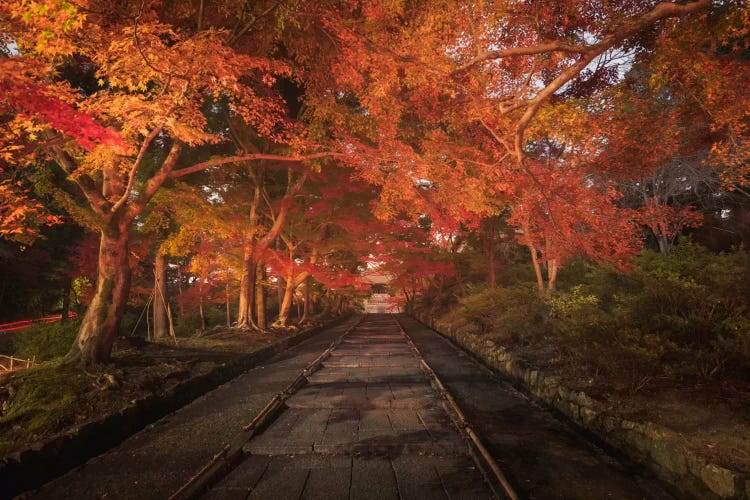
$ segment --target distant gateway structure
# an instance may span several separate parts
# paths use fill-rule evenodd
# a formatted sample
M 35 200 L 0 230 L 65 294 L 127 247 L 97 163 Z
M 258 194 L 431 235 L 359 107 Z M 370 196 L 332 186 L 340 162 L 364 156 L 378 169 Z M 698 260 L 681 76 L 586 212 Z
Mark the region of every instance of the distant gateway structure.
M 369 274 L 363 278 L 363 282 L 371 284 L 371 292 L 370 296 L 363 300 L 364 313 L 383 314 L 393 314 L 400 313 L 401 309 L 397 304 L 394 297 L 390 295 L 388 285 L 391 280 L 391 276 L 380 274 Z

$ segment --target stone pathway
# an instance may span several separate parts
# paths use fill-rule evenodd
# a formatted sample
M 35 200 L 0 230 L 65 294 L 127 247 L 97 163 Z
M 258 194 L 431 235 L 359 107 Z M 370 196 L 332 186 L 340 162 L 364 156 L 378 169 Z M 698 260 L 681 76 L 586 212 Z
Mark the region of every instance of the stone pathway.
M 446 339 L 412 318 L 400 316 L 399 321 L 422 355 L 455 398 L 488 449 L 515 489 L 522 498 L 596 499 L 666 499 L 686 498 L 684 494 L 675 492 L 643 468 L 617 460 L 589 441 L 573 428 L 543 409 L 532 403 L 508 382 L 496 376 Z
M 397 318 L 453 396 L 522 498 L 585 498 L 674 499 L 673 492 L 637 468 L 615 460 L 564 423 L 537 406 L 430 329 L 407 317 L 368 316 L 332 353 L 306 385 L 286 401 L 286 406 L 268 426 L 244 445 L 242 462 L 205 494 L 206 498 L 320 499 L 445 498 L 487 499 L 492 495 L 452 423 L 396 323 Z M 359 320 L 354 318 L 289 350 L 159 421 L 110 451 L 38 491 L 39 498 L 98 498 L 137 499 L 168 498 L 232 439 L 278 393 L 286 387 L 335 340 Z
M 332 353 L 306 385 L 286 401 L 287 408 L 260 434 L 252 439 L 244 448 L 247 458 L 208 493 L 207 498 L 311 499 L 458 498 L 474 499 L 491 498 L 491 493 L 467 451 L 467 445 L 451 422 L 394 318 L 386 316 L 368 316 Z
M 136 434 L 116 447 L 41 488 L 34 498 L 64 499 L 166 499 L 218 452 L 258 413 L 273 395 L 283 389 L 336 338 L 358 321 L 359 317 L 352 317 L 344 322 L 321 332 L 205 395 Z

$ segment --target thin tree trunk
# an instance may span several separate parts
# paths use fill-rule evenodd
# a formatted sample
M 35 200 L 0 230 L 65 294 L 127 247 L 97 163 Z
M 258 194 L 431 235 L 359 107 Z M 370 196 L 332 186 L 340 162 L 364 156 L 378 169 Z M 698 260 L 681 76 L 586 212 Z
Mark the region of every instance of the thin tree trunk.
M 81 363 L 84 367 L 104 363 L 110 359 L 111 352 L 126 307 L 130 285 L 129 248 L 129 237 L 126 225 L 111 224 L 101 231 L 96 291 L 91 303 L 82 321 L 81 327 L 73 344 L 64 361 L 66 364 Z
M 255 263 L 252 257 L 253 253 L 252 248 L 248 246 L 243 250 L 243 261 L 240 282 L 239 302 L 237 326 L 243 328 L 251 326 L 254 301 L 255 283 L 256 279 L 255 272 Z
M 545 237 L 545 251 L 547 274 L 547 287 L 548 293 L 555 290 L 557 274 L 557 263 L 556 259 L 550 257 L 552 254 L 552 246 L 549 239 Z
M 281 299 L 279 314 L 277 322 L 280 326 L 286 326 L 291 308 L 293 294 L 295 289 L 293 265 L 288 273 L 285 285 L 283 289 L 283 295 Z
M 334 301 L 334 305 L 332 309 L 335 315 L 338 315 L 340 311 L 342 299 L 342 295 L 336 295 Z
M 178 299 L 178 308 L 179 306 L 178 313 L 179 315 L 178 320 L 182 320 L 184 317 L 183 291 L 183 286 L 182 279 L 183 279 L 181 271 L 181 267 L 178 265 L 177 269 Z
M 64 278 L 62 290 L 62 302 L 61 321 L 65 322 L 69 320 L 70 301 L 70 297 L 72 289 L 72 278 L 69 276 L 65 276 Z
M 166 311 L 167 313 L 168 322 L 169 330 L 169 334 L 172 338 L 175 344 L 177 344 L 177 340 L 176 335 L 174 328 L 174 324 L 171 309 L 171 305 L 167 303 Z
M 558 268 L 557 264 L 556 259 L 551 259 L 548 263 L 548 290 L 553 292 L 556 288 L 556 281 L 558 272 Z
M 258 207 L 260 203 L 262 191 L 259 183 L 255 183 L 248 221 L 248 230 L 245 236 L 245 244 L 243 248 L 243 263 L 241 271 L 240 282 L 239 302 L 237 326 L 241 328 L 249 327 L 253 325 L 253 310 L 255 298 L 256 269 L 257 263 L 254 255 L 256 251 L 256 242 L 258 219 Z
M 265 263 L 259 263 L 256 267 L 257 282 L 259 285 L 256 289 L 256 316 L 257 320 L 256 323 L 259 329 L 266 330 L 268 326 L 266 310 L 266 291 L 263 285 L 265 278 Z
M 662 255 L 669 255 L 671 250 L 669 241 L 667 236 L 663 235 L 655 235 L 658 243 L 659 250 Z
M 226 315 L 226 323 L 227 327 L 231 327 L 231 323 L 230 300 L 230 292 L 229 273 L 227 272 L 226 282 L 225 287 L 225 293 Z
M 311 293 L 312 277 L 308 276 L 305 280 L 304 293 L 304 311 L 300 319 L 299 324 L 303 323 L 307 321 L 311 318 L 314 313 L 313 308 L 311 301 Z
M 542 292 L 544 291 L 544 283 L 540 266 L 537 255 L 537 250 L 533 245 L 529 245 L 530 252 L 531 254 L 532 262 L 536 276 L 537 283 L 539 291 Z
M 281 305 L 283 301 L 286 284 L 286 281 L 282 278 L 278 276 L 276 289 L 277 295 L 277 300 L 279 311 L 281 310 Z
M 146 305 L 146 310 L 145 315 L 147 327 L 147 338 L 148 342 L 153 340 L 151 329 L 150 320 L 151 315 L 149 309 L 153 311 L 153 292 L 149 299 Z
M 320 318 L 324 318 L 329 315 L 331 308 L 330 291 L 326 290 L 323 297 L 320 298 L 323 302 L 323 307 L 321 311 L 318 316 Z
M 199 312 L 201 328 L 201 331 L 203 331 L 207 328 L 204 310 L 204 302 L 202 292 L 202 283 L 203 282 L 199 281 Z
M 168 336 L 167 305 L 166 276 L 167 262 L 167 256 L 157 253 L 154 263 L 154 303 L 153 310 L 154 338 L 159 339 Z

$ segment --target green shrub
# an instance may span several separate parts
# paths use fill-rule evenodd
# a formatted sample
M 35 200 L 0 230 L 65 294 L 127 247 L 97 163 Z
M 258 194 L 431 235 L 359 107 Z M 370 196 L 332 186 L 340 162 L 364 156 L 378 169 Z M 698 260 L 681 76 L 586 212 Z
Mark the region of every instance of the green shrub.
M 570 262 L 560 272 L 557 291 L 542 299 L 533 285 L 534 276 L 530 265 L 508 265 L 497 275 L 500 286 L 493 288 L 467 286 L 458 308 L 461 314 L 482 333 L 506 345 L 524 344 L 539 352 L 545 351 L 594 374 L 605 374 L 635 391 L 656 377 L 695 379 L 729 377 L 750 378 L 750 254 L 741 248 L 718 255 L 683 237 L 669 256 L 647 250 L 637 257 L 634 270 L 627 275 L 582 259 Z
M 542 335 L 545 329 L 548 306 L 541 298 L 534 287 L 525 285 L 517 285 L 509 287 L 500 287 L 481 289 L 464 297 L 460 301 L 462 311 L 467 320 L 479 326 L 481 331 L 489 334 L 500 342 L 508 344 L 520 342 L 527 343 Z
M 675 345 L 678 354 L 669 359 L 670 369 L 687 374 L 697 374 L 702 377 L 716 377 L 727 371 L 740 373 L 750 368 L 750 360 L 744 347 L 748 342 L 750 319 L 750 262 L 747 252 L 742 249 L 727 253 L 713 254 L 705 248 L 689 241 L 684 241 L 668 256 L 646 251 L 639 259 L 634 277 L 641 285 L 641 292 L 620 298 L 619 310 L 622 319 L 647 334 L 656 335 Z

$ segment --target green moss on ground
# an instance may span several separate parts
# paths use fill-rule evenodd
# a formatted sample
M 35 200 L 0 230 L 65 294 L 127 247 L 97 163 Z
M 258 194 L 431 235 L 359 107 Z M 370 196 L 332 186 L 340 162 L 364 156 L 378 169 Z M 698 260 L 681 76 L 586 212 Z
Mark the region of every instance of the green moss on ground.
M 72 321 L 62 322 L 45 325 L 37 325 L 25 330 L 20 331 L 13 337 L 13 355 L 23 358 L 34 358 L 38 361 L 47 361 L 63 356 L 68 352 L 80 327 L 81 319 Z
M 223 330 L 201 337 L 179 338 L 177 347 L 170 339 L 138 347 L 132 347 L 126 344 L 115 350 L 111 364 L 101 367 L 96 373 L 85 373 L 78 367 L 64 366 L 59 363 L 60 357 L 66 354 L 75 337 L 79 322 L 65 324 L 43 325 L 21 332 L 12 339 L 8 353 L 20 357 L 35 357 L 41 362 L 32 368 L 14 373 L 0 381 L 0 456 L 27 448 L 35 442 L 43 441 L 72 427 L 121 410 L 136 400 L 155 394 L 161 394 L 185 379 L 207 373 L 218 365 L 259 350 L 288 335 L 250 333 L 233 329 Z

